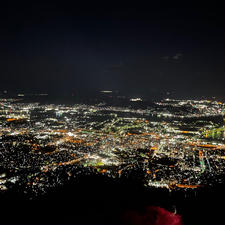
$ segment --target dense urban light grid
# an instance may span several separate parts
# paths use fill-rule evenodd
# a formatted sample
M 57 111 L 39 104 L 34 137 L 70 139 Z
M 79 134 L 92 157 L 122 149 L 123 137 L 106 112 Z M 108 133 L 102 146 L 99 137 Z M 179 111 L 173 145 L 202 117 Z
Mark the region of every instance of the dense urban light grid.
M 24 103 L 21 94 L 17 99 L 1 99 L 1 131 L 0 136 L 1 156 L 1 166 L 6 170 L 0 173 L 1 191 L 6 191 L 11 188 L 20 191 L 33 193 L 34 195 L 43 193 L 50 187 L 61 185 L 72 176 L 82 173 L 100 173 L 105 176 L 116 178 L 127 176 L 132 176 L 132 171 L 139 170 L 139 175 L 134 179 L 141 179 L 144 185 L 148 187 L 166 188 L 172 191 L 178 188 L 193 189 L 225 181 L 221 178 L 224 173 L 225 154 L 224 135 L 224 103 L 210 100 L 181 100 L 165 99 L 161 101 L 152 103 L 152 106 L 141 109 L 135 109 L 134 107 L 108 106 L 103 102 L 91 105 L 82 104 L 68 105 L 52 104 Z M 132 98 L 127 102 L 142 101 L 142 98 Z M 49 179 L 53 172 L 55 175 L 54 179 Z

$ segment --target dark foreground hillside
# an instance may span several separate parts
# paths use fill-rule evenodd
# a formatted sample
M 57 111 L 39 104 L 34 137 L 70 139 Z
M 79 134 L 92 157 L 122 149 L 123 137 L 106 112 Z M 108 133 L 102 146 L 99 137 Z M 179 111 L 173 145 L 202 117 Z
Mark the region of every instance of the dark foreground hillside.
M 0 224 L 125 224 L 124 215 L 132 216 L 134 212 L 144 216 L 146 212 L 146 208 L 152 205 L 162 207 L 170 211 L 175 211 L 182 216 L 183 225 L 195 225 L 208 224 L 212 225 L 221 224 L 225 224 L 225 202 L 224 185 L 219 185 L 213 189 L 201 190 L 194 194 L 193 191 L 187 192 L 169 192 L 168 190 L 156 189 L 147 190 L 140 184 L 133 180 L 125 179 L 118 181 L 98 175 L 94 176 L 85 176 L 76 181 L 71 181 L 68 185 L 51 192 L 34 200 L 28 200 L 25 196 L 9 193 L 8 196 L 1 194 L 0 211 Z

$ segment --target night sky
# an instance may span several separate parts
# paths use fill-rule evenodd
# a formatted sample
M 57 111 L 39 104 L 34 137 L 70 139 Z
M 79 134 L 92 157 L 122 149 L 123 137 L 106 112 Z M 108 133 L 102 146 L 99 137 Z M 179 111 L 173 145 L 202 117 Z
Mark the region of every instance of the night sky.
M 159 91 L 175 92 L 181 95 L 206 94 L 216 96 L 221 96 L 225 94 L 224 57 L 224 4 L 218 1 L 191 3 L 187 1 L 174 2 L 168 1 L 156 1 L 147 5 L 135 4 L 90 4 L 86 3 L 79 5 L 75 3 L 67 5 L 65 0 L 58 3 L 36 3 L 22 4 L 19 0 L 16 4 L 9 1 L 0 6 L 0 24 L 1 28 L 0 43 L 0 90 L 35 92 L 61 93 L 108 89 L 123 91 L 132 94 L 146 94 Z

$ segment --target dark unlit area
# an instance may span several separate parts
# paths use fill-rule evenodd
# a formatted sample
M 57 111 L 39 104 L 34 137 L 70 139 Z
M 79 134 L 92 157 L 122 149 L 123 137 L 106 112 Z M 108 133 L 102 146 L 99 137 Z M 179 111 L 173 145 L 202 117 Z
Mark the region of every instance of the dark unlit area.
M 47 194 L 40 196 L 34 200 L 30 200 L 23 196 L 19 196 L 12 193 L 8 196 L 1 197 L 1 224 L 136 224 L 140 225 L 149 224 L 162 224 L 160 223 L 148 223 L 155 220 L 151 217 L 156 214 L 155 209 L 151 206 L 158 206 L 170 212 L 175 212 L 181 216 L 182 223 L 187 225 L 196 224 L 208 225 L 215 224 L 224 224 L 224 218 L 223 212 L 224 202 L 224 185 L 217 185 L 217 187 L 212 189 L 211 188 L 199 190 L 194 193 L 190 191 L 182 191 L 171 194 L 168 190 L 156 189 L 147 190 L 139 183 L 129 179 L 125 179 L 119 181 L 101 176 L 94 175 L 92 176 L 84 176 L 72 181 L 66 186 L 53 190 Z

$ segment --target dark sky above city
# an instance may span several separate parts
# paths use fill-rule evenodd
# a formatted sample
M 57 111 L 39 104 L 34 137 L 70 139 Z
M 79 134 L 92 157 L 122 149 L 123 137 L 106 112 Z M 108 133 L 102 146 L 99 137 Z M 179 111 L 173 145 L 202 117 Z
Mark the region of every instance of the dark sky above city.
M 201 93 L 218 96 L 224 95 L 225 91 L 224 60 L 224 3 L 217 1 L 212 1 L 208 3 L 201 1 L 192 2 L 188 1 L 149 1 L 148 5 L 134 4 L 95 4 L 66 4 L 66 0 L 59 3 L 33 3 L 23 4 L 18 1 L 14 3 L 9 1 L 0 7 L 0 24 L 1 28 L 0 43 L 0 90 L 36 92 L 37 91 L 58 93 L 108 89 L 124 91 L 133 94 L 137 94 L 161 91 L 169 91 L 187 95 L 194 93 Z

